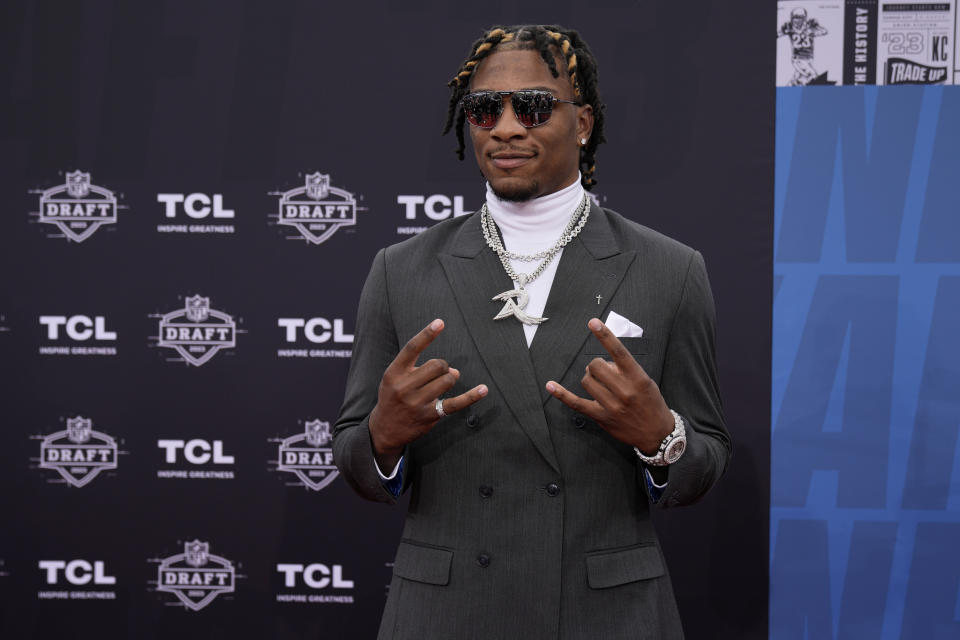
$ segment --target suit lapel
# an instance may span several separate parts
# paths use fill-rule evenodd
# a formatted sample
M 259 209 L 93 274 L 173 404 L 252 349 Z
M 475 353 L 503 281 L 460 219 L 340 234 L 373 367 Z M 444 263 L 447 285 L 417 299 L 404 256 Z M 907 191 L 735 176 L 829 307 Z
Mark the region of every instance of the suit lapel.
M 537 377 L 529 353 L 521 323 L 511 318 L 492 320 L 502 303 L 493 304 L 491 297 L 514 287 L 495 254 L 485 247 L 478 216 L 474 215 L 462 226 L 455 239 L 450 253 L 438 256 L 474 343 L 490 375 L 521 427 L 547 461 L 559 472 L 559 468 L 540 400 Z
M 564 248 L 548 298 L 544 314 L 549 320 L 539 326 L 530 348 L 530 355 L 536 375 L 541 402 L 545 403 L 551 397 L 543 385 L 549 380 L 561 381 L 590 333 L 586 323 L 593 317 L 603 319 L 610 301 L 636 255 L 634 251 L 621 251 L 611 229 L 605 213 L 595 205 L 591 204 L 590 218 L 578 236 Z

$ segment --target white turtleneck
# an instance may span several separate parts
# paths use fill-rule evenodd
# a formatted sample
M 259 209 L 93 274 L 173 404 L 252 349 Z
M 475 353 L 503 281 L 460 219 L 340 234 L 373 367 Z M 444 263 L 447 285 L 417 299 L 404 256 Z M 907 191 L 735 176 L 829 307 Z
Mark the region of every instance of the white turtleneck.
M 513 253 L 532 254 L 552 247 L 558 240 L 584 195 L 584 190 L 579 177 L 573 184 L 556 192 L 524 202 L 512 202 L 499 199 L 487 183 L 486 202 L 488 210 L 499 229 L 504 246 Z M 556 254 L 551 262 L 537 278 L 525 286 L 530 300 L 523 311 L 533 316 L 542 316 L 562 252 Z M 510 260 L 515 273 L 531 274 L 541 261 L 529 261 Z M 538 325 L 523 324 L 527 345 L 531 344 Z M 503 322 L 518 321 L 507 317 Z

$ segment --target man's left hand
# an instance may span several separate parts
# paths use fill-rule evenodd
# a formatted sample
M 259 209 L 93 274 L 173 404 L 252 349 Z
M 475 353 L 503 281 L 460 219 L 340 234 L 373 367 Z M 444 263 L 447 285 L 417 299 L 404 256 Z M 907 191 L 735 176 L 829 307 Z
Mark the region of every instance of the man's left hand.
M 590 362 L 581 381 L 583 387 L 593 399 L 583 398 L 567 390 L 555 381 L 547 381 L 546 388 L 551 394 L 576 411 L 592 419 L 617 439 L 636 447 L 646 455 L 655 455 L 663 439 L 674 429 L 674 419 L 655 382 L 651 379 L 618 338 L 598 318 L 592 318 L 587 325 L 613 359 L 611 363 L 599 357 Z

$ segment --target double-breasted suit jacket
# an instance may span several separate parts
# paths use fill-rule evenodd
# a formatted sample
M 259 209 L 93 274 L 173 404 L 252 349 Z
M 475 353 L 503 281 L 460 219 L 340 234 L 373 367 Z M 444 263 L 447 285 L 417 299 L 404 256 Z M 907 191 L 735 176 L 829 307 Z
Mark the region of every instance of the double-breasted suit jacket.
M 616 312 L 644 328 L 642 337 L 621 339 L 686 423 L 687 450 L 669 469 L 668 486 L 657 504 L 668 507 L 695 502 L 722 476 L 731 450 L 721 411 L 714 357 L 714 306 L 701 255 L 694 250 L 593 204 L 587 224 L 563 251 L 540 325 L 528 349 L 521 324 L 512 317 L 493 321 L 503 304 L 490 298 L 514 287 L 494 253 L 485 245 L 477 214 L 449 220 L 377 254 L 361 296 L 345 398 L 334 434 L 334 459 L 346 481 L 365 498 L 393 504 L 395 497 L 385 489 L 375 465 L 368 424 L 383 373 L 405 342 L 436 317 L 446 325 L 419 361 L 439 356 L 462 372 L 450 396 L 486 382 L 490 394 L 475 404 L 447 417 L 405 449 L 403 485 L 411 494 L 379 637 L 430 639 L 674 638 L 683 636 L 671 586 L 652 523 L 644 467 L 630 446 L 611 437 L 603 428 L 567 407 L 544 390 L 550 379 L 585 397 L 580 381 L 590 359 L 607 354 L 587 327 L 588 319 Z

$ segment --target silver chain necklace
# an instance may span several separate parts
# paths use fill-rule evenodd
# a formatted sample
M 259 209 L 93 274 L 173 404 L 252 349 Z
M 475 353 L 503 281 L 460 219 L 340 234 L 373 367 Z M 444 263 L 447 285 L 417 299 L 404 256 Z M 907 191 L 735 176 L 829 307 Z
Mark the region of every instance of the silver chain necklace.
M 538 325 L 549 318 L 529 315 L 523 311 L 529 300 L 529 295 L 524 286 L 539 277 L 563 247 L 579 234 L 586 222 L 589 215 L 589 196 L 584 194 L 583 199 L 573 214 L 557 242 L 550 248 L 531 255 L 508 252 L 502 242 L 492 217 L 489 213 L 486 203 L 480 209 L 480 221 L 486 243 L 498 256 L 508 276 L 519 284 L 518 288 L 512 289 L 496 295 L 491 300 L 504 300 L 504 306 L 494 318 L 496 320 L 513 316 L 525 324 Z M 510 262 L 511 259 L 526 262 L 541 260 L 540 264 L 529 274 L 517 273 Z

